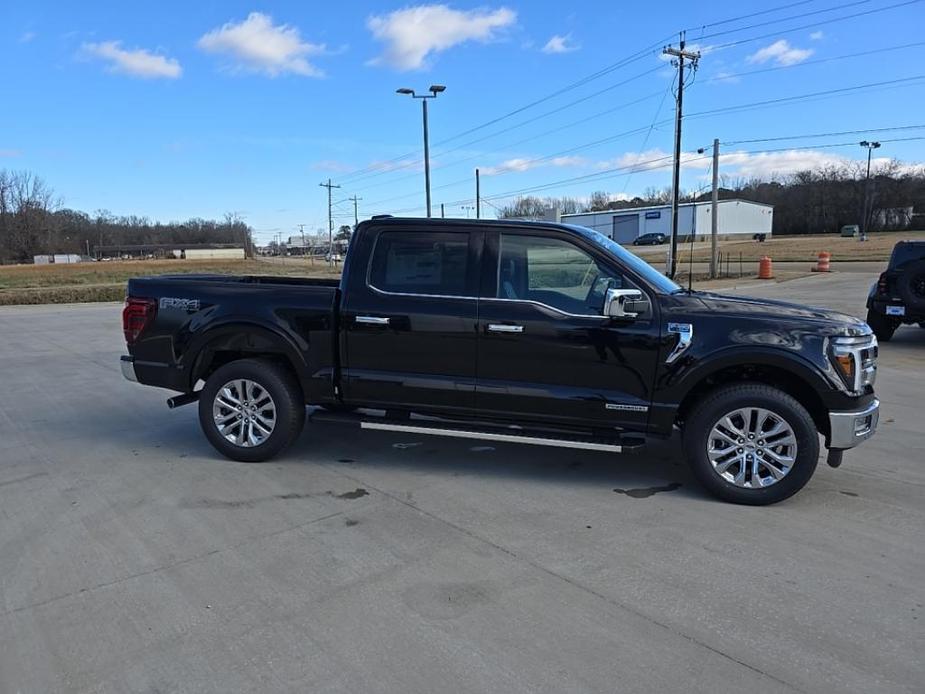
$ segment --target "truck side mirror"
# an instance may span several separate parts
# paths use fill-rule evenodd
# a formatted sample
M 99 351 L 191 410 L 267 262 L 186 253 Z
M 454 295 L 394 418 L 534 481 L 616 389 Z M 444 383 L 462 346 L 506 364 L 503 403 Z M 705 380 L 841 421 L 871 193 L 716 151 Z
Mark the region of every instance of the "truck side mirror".
M 608 289 L 605 296 L 604 309 L 604 315 L 614 318 L 623 319 L 632 319 L 637 317 L 639 312 L 643 309 L 644 296 L 641 291 L 634 289 Z

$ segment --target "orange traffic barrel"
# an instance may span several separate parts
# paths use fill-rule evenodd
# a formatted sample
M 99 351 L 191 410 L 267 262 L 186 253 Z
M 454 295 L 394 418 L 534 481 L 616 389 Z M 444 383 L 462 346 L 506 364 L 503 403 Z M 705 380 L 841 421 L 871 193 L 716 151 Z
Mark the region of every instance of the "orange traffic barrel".
M 830 265 L 831 253 L 823 251 L 818 254 L 818 258 L 816 266 L 812 268 L 812 272 L 830 272 Z
M 759 266 L 758 279 L 773 279 L 773 270 L 772 259 L 768 256 L 763 256 L 759 261 Z

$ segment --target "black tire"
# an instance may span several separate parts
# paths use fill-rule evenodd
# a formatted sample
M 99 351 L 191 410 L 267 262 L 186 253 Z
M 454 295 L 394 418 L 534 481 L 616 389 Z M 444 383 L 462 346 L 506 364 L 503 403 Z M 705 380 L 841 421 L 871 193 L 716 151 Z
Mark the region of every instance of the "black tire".
M 902 267 L 901 273 L 897 280 L 897 289 L 904 302 L 908 313 L 914 314 L 925 308 L 925 258 Z
M 300 434 L 304 424 L 305 406 L 301 389 L 295 377 L 286 369 L 268 360 L 258 359 L 242 359 L 224 365 L 209 376 L 200 394 L 199 409 L 200 424 L 206 437 L 215 449 L 230 459 L 243 462 L 261 462 L 271 459 L 291 444 Z M 259 445 L 239 445 L 225 438 L 219 430 L 213 412 L 216 396 L 227 383 L 243 379 L 251 381 L 268 394 L 275 409 L 272 431 Z
M 686 458 L 695 477 L 713 495 L 725 501 L 748 505 L 768 505 L 787 499 L 805 486 L 816 469 L 820 450 L 819 437 L 812 417 L 798 401 L 786 393 L 773 387 L 757 383 L 745 383 L 720 387 L 708 394 L 692 408 L 693 413 L 684 426 L 683 439 Z M 739 486 L 721 476 L 710 461 L 707 450 L 713 428 L 725 415 L 741 408 L 763 408 L 786 422 L 793 431 L 797 449 L 795 459 L 788 472 L 780 479 L 769 486 L 750 488 Z
M 888 342 L 892 337 L 897 327 L 897 322 L 884 315 L 876 312 L 869 308 L 866 321 L 874 333 L 879 342 Z

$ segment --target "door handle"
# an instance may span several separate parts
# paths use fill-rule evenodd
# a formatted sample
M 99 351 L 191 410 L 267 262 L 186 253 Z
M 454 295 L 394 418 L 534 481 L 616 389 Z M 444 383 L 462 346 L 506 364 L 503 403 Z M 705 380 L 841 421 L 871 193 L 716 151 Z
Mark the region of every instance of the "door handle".
M 359 315 L 355 317 L 355 322 L 359 324 L 377 325 L 382 326 L 390 324 L 390 317 L 366 316 Z
M 523 333 L 525 328 L 521 325 L 499 324 L 488 324 L 488 332 L 501 333 Z

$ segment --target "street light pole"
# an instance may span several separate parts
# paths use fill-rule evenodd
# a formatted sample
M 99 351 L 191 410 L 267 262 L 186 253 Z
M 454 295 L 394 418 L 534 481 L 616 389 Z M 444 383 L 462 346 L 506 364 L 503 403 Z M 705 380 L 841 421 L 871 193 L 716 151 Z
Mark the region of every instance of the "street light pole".
M 872 210 L 872 204 L 870 182 L 870 174 L 872 151 L 880 147 L 881 142 L 869 142 L 865 140 L 860 142 L 860 146 L 866 148 L 868 152 L 865 186 L 865 193 L 863 213 L 861 239 L 865 239 L 868 233 L 869 222 Z
M 436 98 L 437 94 L 445 91 L 446 87 L 443 85 L 430 85 L 429 90 L 430 94 L 418 94 L 413 90 L 409 88 L 399 88 L 396 93 L 405 95 L 409 95 L 413 98 L 422 100 L 423 137 L 424 141 L 425 197 L 426 195 L 426 211 L 428 219 L 432 216 L 430 174 L 429 149 L 428 108 L 428 100 Z

